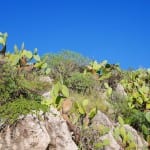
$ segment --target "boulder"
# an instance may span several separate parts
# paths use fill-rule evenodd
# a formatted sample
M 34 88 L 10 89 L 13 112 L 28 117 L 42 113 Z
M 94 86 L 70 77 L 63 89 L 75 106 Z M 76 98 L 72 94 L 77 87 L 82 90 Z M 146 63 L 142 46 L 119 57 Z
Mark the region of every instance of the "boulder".
M 48 76 L 41 76 L 40 79 L 40 81 L 44 82 L 48 82 L 48 83 L 52 84 L 53 80 Z
M 98 111 L 94 118 L 92 120 L 92 125 L 103 125 L 107 127 L 112 128 L 113 126 L 113 124 L 105 114 L 100 111 Z
M 111 97 L 112 100 L 115 101 L 119 100 L 123 100 L 127 98 L 127 93 L 125 91 L 123 86 L 119 83 L 118 83 L 115 89 L 116 90 L 113 90 Z
M 8 125 L 0 131 L 0 149 L 3 150 L 70 150 L 70 147 L 72 150 L 76 150 L 78 149 L 76 145 L 72 139 L 71 133 L 69 131 L 66 122 L 55 109 L 51 108 L 50 110 L 51 111 L 46 113 L 40 112 L 39 115 L 31 114 L 26 115 L 28 116 L 22 116 L 16 123 L 12 125 Z
M 46 82 L 50 84 L 51 85 L 53 81 L 50 77 L 46 76 L 41 76 L 39 80 L 43 82 Z M 48 90 L 43 92 L 42 94 L 41 92 L 41 96 L 42 96 L 46 99 L 50 99 L 51 98 L 50 93 L 50 89 L 48 89 Z
M 44 92 L 42 95 L 44 98 L 49 99 L 51 98 L 50 91 L 46 91 L 48 92 Z
M 99 137 L 99 142 L 103 142 L 103 141 L 107 140 L 109 141 L 109 145 L 108 143 L 107 145 L 103 147 L 103 150 L 123 150 L 121 142 L 123 141 L 121 139 L 117 141 L 114 137 L 114 133 L 113 135 L 114 129 L 118 126 L 120 126 L 119 123 L 114 123 L 111 121 L 110 120 L 105 114 L 100 111 L 98 111 L 96 115 L 92 120 L 92 122 L 91 126 L 97 126 L 102 125 L 109 128 L 109 132 Z M 143 139 L 144 138 L 140 136 L 137 131 L 130 126 L 128 125 L 123 125 L 126 131 L 131 133 L 133 137 L 133 140 L 136 145 L 136 149 L 139 150 L 146 149 L 148 145 L 148 143 Z
M 126 130 L 127 131 L 131 133 L 134 141 L 135 142 L 137 147 L 135 148 L 138 150 L 147 149 L 145 148 L 149 145 L 148 144 L 144 139 L 140 137 L 135 129 L 128 125 L 124 125 L 124 127 Z
M 100 141 L 108 140 L 109 142 L 109 144 L 103 147 L 105 148 L 102 149 L 107 150 L 123 150 L 119 144 L 118 144 L 116 140 L 113 136 L 113 132 L 111 130 L 109 133 L 104 135 L 100 137 Z

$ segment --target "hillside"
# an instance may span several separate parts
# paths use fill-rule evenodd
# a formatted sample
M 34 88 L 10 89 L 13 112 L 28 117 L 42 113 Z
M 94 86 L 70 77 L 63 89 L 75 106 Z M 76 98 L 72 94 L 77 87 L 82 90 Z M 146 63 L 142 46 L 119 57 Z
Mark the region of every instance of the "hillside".
M 146 149 L 150 146 L 150 70 L 141 68 L 137 70 L 122 70 L 118 64 L 110 64 L 105 60 L 101 62 L 94 61 L 75 52 L 69 51 L 62 51 L 59 53 L 52 53 L 39 56 L 36 48 L 33 52 L 26 49 L 23 43 L 19 49 L 15 44 L 13 53 L 8 53 L 6 43 L 8 34 L 4 33 L 0 33 L 0 43 L 2 48 L 0 52 L 0 132 L 0 138 L 4 136 L 3 132 L 6 132 L 8 126 L 12 130 L 20 120 L 20 118 L 33 114 L 40 120 L 40 113 L 49 114 L 49 111 L 52 107 L 66 121 L 69 131 L 72 132 L 72 138 L 78 147 L 78 149 L 86 150 L 97 149 L 111 149 L 112 140 L 114 140 L 118 148 L 127 150 Z M 137 136 L 142 145 L 140 145 L 136 140 Z

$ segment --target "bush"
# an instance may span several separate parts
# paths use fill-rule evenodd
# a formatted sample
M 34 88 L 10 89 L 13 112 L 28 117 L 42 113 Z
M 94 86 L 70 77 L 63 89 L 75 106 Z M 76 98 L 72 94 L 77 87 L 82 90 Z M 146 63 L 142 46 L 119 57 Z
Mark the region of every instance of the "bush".
M 85 150 L 95 150 L 93 149 L 97 150 L 104 149 L 105 146 L 109 145 L 110 141 L 106 139 L 107 140 L 101 140 L 99 139 L 102 134 L 101 132 L 105 131 L 103 130 L 105 129 L 101 130 L 91 127 L 87 127 L 89 128 L 83 129 L 81 131 L 81 140 L 79 144 L 79 148 Z
M 60 80 L 60 78 L 62 78 L 64 82 L 68 77 L 70 77 L 73 72 L 82 71 L 83 66 L 87 65 L 89 63 L 89 59 L 84 57 L 81 55 L 77 53 L 70 51 L 61 51 L 60 53 L 54 54 L 48 54 L 43 57 L 43 59 L 47 59 L 47 63 L 49 68 L 51 68 L 50 76 L 54 79 L 56 80 Z
M 68 88 L 69 88 L 73 91 L 77 91 L 79 93 L 85 93 L 83 94 L 87 93 L 86 94 L 91 92 L 95 85 L 96 81 L 94 83 L 94 79 L 93 76 L 89 73 L 85 74 L 78 72 L 74 72 L 76 73 L 73 73 L 71 77 L 66 80 L 66 84 Z
M 29 99 L 29 100 L 21 98 L 17 99 L 16 98 L 13 102 L 9 102 L 6 104 L 2 106 L 0 106 L 0 114 L 1 122 L 7 124 L 9 123 L 10 124 L 14 123 L 18 119 L 20 115 L 26 115 L 30 113 L 35 113 L 35 111 L 40 111 L 41 109 L 44 113 L 45 112 L 49 109 L 48 108 L 46 105 L 43 105 L 38 102 L 34 100 Z
M 0 69 L 0 94 L 1 92 L 0 99 L 0 105 L 3 105 L 8 102 L 13 101 L 18 98 L 21 97 L 28 99 L 33 99 L 38 101 L 40 100 L 39 91 L 46 89 L 47 86 L 49 86 L 45 84 L 47 83 L 39 82 L 39 81 L 36 76 L 31 73 L 28 73 L 28 80 L 25 76 L 24 78 L 24 74 L 17 74 L 17 69 L 14 68 L 9 66 L 9 64 L 4 64 Z
M 64 51 L 60 51 L 59 53 L 52 54 L 54 53 L 50 54 L 46 54 L 43 58 L 47 57 L 47 63 L 50 68 L 52 68 L 57 65 L 61 62 L 65 61 L 72 62 L 78 65 L 79 66 L 84 66 L 88 64 L 91 60 L 85 57 L 78 53 L 68 50 L 62 50 Z
M 126 121 L 125 119 L 126 123 L 127 123 L 134 127 L 136 130 L 143 133 L 145 139 L 147 139 L 147 138 L 150 134 L 150 121 L 149 123 L 145 116 L 145 112 L 141 112 L 140 110 L 134 109 L 130 112 L 130 114 L 127 118 L 126 116 Z
M 13 67 L 12 66 L 11 68 L 9 64 L 5 64 L 0 67 L 0 94 L 0 118 L 2 123 L 12 123 L 17 120 L 17 119 L 21 114 L 25 115 L 29 113 L 33 110 L 39 111 L 40 110 L 46 111 L 46 108 L 47 106 L 41 104 L 42 97 L 40 96 L 40 92 L 46 89 L 49 85 L 46 83 L 39 81 L 36 74 L 28 73 L 28 77 L 25 77 L 24 74 L 20 73 L 18 76 L 17 69 Z

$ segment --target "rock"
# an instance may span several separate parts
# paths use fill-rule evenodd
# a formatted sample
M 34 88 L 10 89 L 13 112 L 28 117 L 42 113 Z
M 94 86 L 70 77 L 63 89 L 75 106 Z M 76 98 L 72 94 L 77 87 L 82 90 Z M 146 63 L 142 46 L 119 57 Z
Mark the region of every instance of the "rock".
M 118 83 L 115 89 L 116 90 L 113 90 L 111 98 L 113 101 L 122 100 L 126 99 L 127 95 L 127 94 L 124 89 L 122 85 Z
M 1 58 L 0 59 L 0 65 L 4 65 L 7 61 Z
M 17 121 L 14 125 L 9 125 L 0 131 L 0 150 L 70 150 L 70 147 L 72 150 L 76 150 L 78 149 L 76 145 L 72 139 L 71 134 L 68 129 L 67 125 L 65 121 L 56 110 L 51 108 L 50 112 L 43 114 L 40 111 L 40 118 L 36 115 L 32 115 L 30 114 Z
M 46 82 L 50 84 L 51 85 L 53 81 L 50 77 L 46 76 L 41 76 L 39 80 L 43 82 Z M 47 99 L 50 99 L 51 98 L 50 93 L 50 88 L 48 91 L 44 91 L 44 93 L 41 93 L 41 97 L 42 96 Z
M 119 144 L 118 144 L 113 136 L 113 134 L 111 130 L 109 133 L 102 136 L 100 138 L 101 141 L 108 140 L 109 142 L 109 144 L 103 147 L 105 148 L 102 149 L 107 150 L 123 150 Z
M 106 126 L 110 128 L 114 127 L 113 126 L 113 124 L 105 114 L 100 111 L 98 111 L 94 118 L 92 120 L 92 125 L 100 125 L 98 124 Z
M 110 131 L 104 134 L 105 135 L 100 136 L 99 141 L 100 143 L 104 141 L 104 140 L 108 140 L 109 142 L 109 144 L 103 147 L 103 150 L 123 150 L 123 149 L 121 145 L 122 145 L 122 140 L 117 139 L 117 141 L 114 137 L 114 136 L 113 132 L 115 128 L 119 126 L 119 123 L 114 123 L 111 121 L 110 120 L 105 114 L 99 111 L 98 112 L 94 118 L 93 117 L 91 126 L 96 127 L 94 126 L 99 127 L 101 125 L 106 126 L 104 127 L 109 127 Z M 125 130 L 131 133 L 133 137 L 133 140 L 136 145 L 136 149 L 139 150 L 146 149 L 148 145 L 148 144 L 143 138 L 138 135 L 137 131 L 130 126 L 128 125 L 124 125 Z
M 145 149 L 148 145 L 148 144 L 145 140 L 140 137 L 135 129 L 128 125 L 124 125 L 124 127 L 126 130 L 127 131 L 131 133 L 133 137 L 133 139 L 137 146 L 136 149 L 139 150 Z
M 51 84 L 53 80 L 48 76 L 41 76 L 40 79 L 40 81 L 47 82 Z
M 124 89 L 124 87 L 120 84 L 118 82 L 116 89 L 115 89 L 118 94 L 123 97 L 126 97 L 127 95 L 127 94 Z
M 46 91 L 48 92 L 44 92 L 42 95 L 44 98 L 49 99 L 51 98 L 50 93 L 50 91 Z

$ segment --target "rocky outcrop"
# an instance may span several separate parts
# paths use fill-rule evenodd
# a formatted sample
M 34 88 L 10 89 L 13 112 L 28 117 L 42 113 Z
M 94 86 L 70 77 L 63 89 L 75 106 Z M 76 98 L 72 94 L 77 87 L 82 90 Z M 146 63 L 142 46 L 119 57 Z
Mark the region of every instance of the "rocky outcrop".
M 39 80 L 43 82 L 47 82 L 51 84 L 52 84 L 53 80 L 48 76 L 41 76 Z
M 55 109 L 51 108 L 49 113 L 45 113 L 41 112 L 37 115 L 33 114 L 30 114 L 26 116 L 22 116 L 13 126 L 8 125 L 3 129 L 1 130 L 0 135 L 0 150 L 70 150 L 70 147 L 72 150 L 76 150 L 78 149 L 76 145 L 72 139 L 71 133 L 69 131 L 67 125 L 65 121 Z
M 116 90 L 113 90 L 111 97 L 112 100 L 114 101 L 121 100 L 125 100 L 127 97 L 127 93 L 125 91 L 123 86 L 119 83 L 118 83 L 115 89 Z
M 116 89 L 115 88 L 116 93 L 119 93 L 117 94 L 123 97 L 126 97 L 127 96 L 127 92 L 126 94 L 124 87 L 119 83 L 118 82 Z
M 77 146 L 72 139 L 72 136 L 68 129 L 66 122 L 62 117 L 60 113 L 55 109 L 54 108 L 50 108 L 49 112 L 46 113 L 40 112 L 37 114 L 29 114 L 26 116 L 20 116 L 20 117 L 16 123 L 12 125 L 7 125 L 3 128 L 1 128 L 0 133 L 0 150 L 71 150 L 77 150 L 78 148 Z M 99 143 L 103 145 L 102 146 L 103 150 L 124 150 L 124 146 L 123 148 L 121 141 L 122 142 L 121 138 L 117 140 L 114 136 L 114 129 L 120 125 L 115 123 L 114 123 L 103 113 L 99 111 L 98 111 L 97 115 L 94 117 L 92 121 L 90 126 L 91 130 L 87 131 L 87 136 L 80 139 L 84 142 L 89 139 L 89 143 L 90 145 L 90 141 L 94 140 L 93 142 Z M 131 133 L 135 144 L 136 144 L 136 149 L 139 150 L 146 149 L 147 145 L 146 141 L 141 137 L 139 135 L 135 129 L 128 125 L 123 125 L 126 131 Z M 99 134 L 103 133 L 100 128 L 98 128 L 101 130 L 96 130 L 94 129 L 99 129 L 95 127 L 100 127 L 100 125 L 109 129 L 108 131 L 101 135 Z M 107 144 L 104 142 L 108 141 L 108 143 Z M 85 144 L 85 149 L 87 149 L 86 146 Z
M 111 130 L 109 133 L 104 135 L 100 137 L 100 141 L 108 140 L 109 142 L 109 144 L 103 147 L 105 148 L 102 149 L 107 150 L 123 150 L 123 148 L 118 144 L 116 140 L 113 136 L 113 132 Z
M 125 126 L 124 124 L 124 129 L 125 127 L 126 131 L 131 133 L 134 141 L 135 141 L 136 145 L 137 145 L 136 149 L 142 150 L 140 149 L 146 149 L 147 145 L 148 145 L 146 141 L 138 135 L 137 131 L 133 128 L 130 126 L 126 124 Z
M 101 143 L 106 140 L 110 141 L 109 142 L 109 144 L 108 144 L 104 146 L 103 145 L 103 150 L 124 150 L 124 148 L 123 148 L 121 143 L 122 141 L 120 138 L 119 142 L 116 138 L 115 140 L 114 133 L 114 129 L 119 126 L 121 126 L 117 123 L 114 123 L 111 121 L 110 120 L 105 114 L 99 111 L 98 111 L 97 115 L 93 118 L 91 126 L 92 126 L 96 127 L 94 126 L 100 127 L 98 126 L 102 125 L 108 128 L 109 128 L 109 132 L 101 136 L 100 136 L 99 140 Z M 125 127 L 126 132 L 127 132 L 131 133 L 133 140 L 136 146 L 135 150 L 144 150 L 146 149 L 148 145 L 146 141 L 141 137 L 139 135 L 136 130 L 131 127 L 132 126 L 127 125 L 123 125 L 124 129 Z
M 51 85 L 53 81 L 50 77 L 46 76 L 41 76 L 39 80 L 43 82 L 46 82 L 50 84 Z M 50 99 L 51 98 L 50 93 L 50 89 L 46 90 L 48 91 L 43 91 L 45 92 L 40 95 L 47 99 Z
M 94 118 L 92 120 L 92 125 L 103 125 L 107 127 L 112 128 L 113 126 L 113 124 L 110 120 L 105 114 L 100 111 L 98 111 Z

